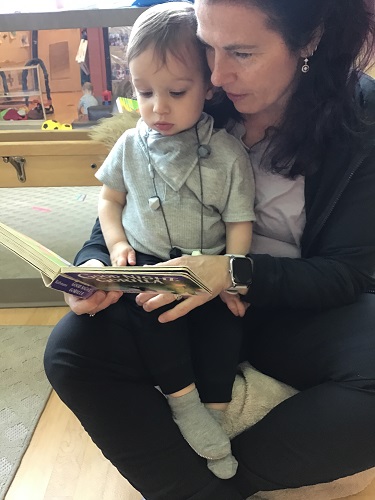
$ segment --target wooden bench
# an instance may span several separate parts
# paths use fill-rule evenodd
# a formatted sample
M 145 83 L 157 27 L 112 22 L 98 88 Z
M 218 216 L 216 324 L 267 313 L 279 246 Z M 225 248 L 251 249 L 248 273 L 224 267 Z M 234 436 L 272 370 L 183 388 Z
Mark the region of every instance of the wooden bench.
M 89 138 L 89 130 L 80 130 L 55 131 L 25 130 L 0 131 L 0 187 L 40 187 L 101 185 L 94 175 L 108 153 L 107 148 L 102 144 Z

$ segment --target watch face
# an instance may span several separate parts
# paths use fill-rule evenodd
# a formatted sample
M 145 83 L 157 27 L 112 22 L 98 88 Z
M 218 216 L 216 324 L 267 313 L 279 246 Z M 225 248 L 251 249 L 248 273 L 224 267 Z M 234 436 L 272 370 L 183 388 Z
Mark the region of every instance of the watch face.
M 233 276 L 234 280 L 237 284 L 250 285 L 252 282 L 252 261 L 247 258 L 234 258 L 232 263 L 233 267 Z

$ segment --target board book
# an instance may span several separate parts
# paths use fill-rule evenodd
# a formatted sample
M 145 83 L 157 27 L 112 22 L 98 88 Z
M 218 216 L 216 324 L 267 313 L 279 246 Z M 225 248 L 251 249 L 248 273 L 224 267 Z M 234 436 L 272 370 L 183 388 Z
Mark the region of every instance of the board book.
M 192 270 L 184 266 L 168 266 L 158 265 L 154 266 L 96 267 L 75 266 L 35 240 L 0 222 L 0 243 L 40 272 L 44 283 L 47 287 L 84 298 L 88 298 L 98 290 L 110 291 L 115 290 L 132 293 L 148 292 L 171 293 L 182 295 L 194 295 L 202 293 L 211 293 L 211 291 Z

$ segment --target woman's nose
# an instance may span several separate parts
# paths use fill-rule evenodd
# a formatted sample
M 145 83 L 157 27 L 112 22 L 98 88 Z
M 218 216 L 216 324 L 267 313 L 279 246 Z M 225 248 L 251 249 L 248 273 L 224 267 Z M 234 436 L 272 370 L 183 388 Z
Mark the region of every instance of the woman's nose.
M 223 57 L 213 54 L 208 56 L 208 60 L 209 66 L 211 70 L 211 81 L 213 85 L 218 87 L 222 87 L 229 83 L 233 82 L 235 78 L 235 73 L 231 69 L 229 62 Z

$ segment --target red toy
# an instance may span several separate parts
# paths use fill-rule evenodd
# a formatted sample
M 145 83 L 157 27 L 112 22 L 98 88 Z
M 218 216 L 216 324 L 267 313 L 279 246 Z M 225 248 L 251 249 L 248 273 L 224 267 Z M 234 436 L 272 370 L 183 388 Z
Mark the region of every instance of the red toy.
M 102 104 L 105 105 L 110 105 L 111 103 L 112 94 L 111 91 L 107 90 L 106 90 L 102 92 Z

